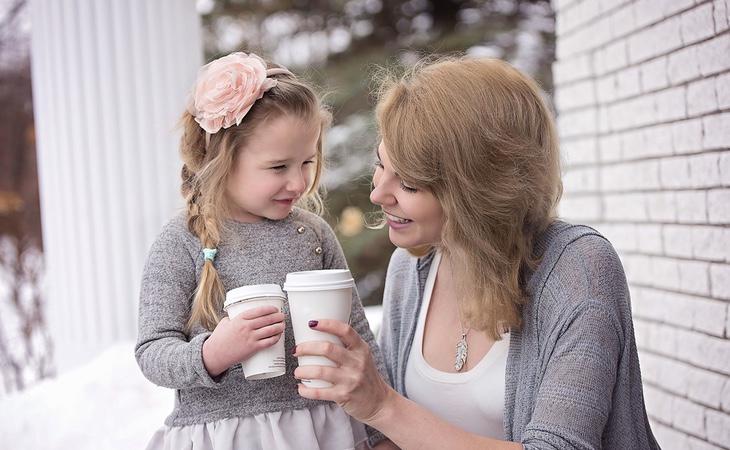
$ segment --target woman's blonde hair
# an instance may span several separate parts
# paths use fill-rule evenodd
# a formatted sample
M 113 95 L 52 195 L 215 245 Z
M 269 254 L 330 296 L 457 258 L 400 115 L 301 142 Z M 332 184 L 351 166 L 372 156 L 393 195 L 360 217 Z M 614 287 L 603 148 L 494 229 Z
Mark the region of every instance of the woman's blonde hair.
M 187 110 L 181 118 L 182 134 L 180 152 L 183 161 L 181 191 L 187 203 L 187 224 L 190 231 L 198 237 L 204 248 L 218 248 L 224 229 L 224 219 L 230 216 L 226 191 L 226 183 L 241 150 L 259 125 L 268 120 L 287 115 L 307 120 L 316 120 L 320 125 L 320 129 L 312 184 L 297 205 L 321 215 L 322 201 L 318 191 L 323 165 L 323 137 L 331 117 L 312 87 L 289 74 L 274 75 L 278 83 L 255 102 L 240 124 L 222 129 L 210 136 L 206 144 L 206 133 Z M 197 288 L 194 294 L 188 326 L 188 331 L 198 324 L 211 331 L 220 320 L 220 313 L 225 295 L 225 290 L 212 260 L 206 259 Z
M 520 306 L 525 302 L 524 279 L 525 269 L 535 269 L 540 256 L 532 252 L 535 239 L 555 218 L 557 204 L 562 193 L 558 141 L 551 113 L 534 81 L 505 62 L 494 59 L 451 58 L 423 61 L 400 78 L 381 71 L 376 112 L 378 126 L 394 171 L 407 183 L 432 192 L 442 205 L 445 218 L 440 247 L 453 263 L 455 281 L 465 320 L 474 328 L 485 331 L 498 340 L 503 330 L 520 326 Z

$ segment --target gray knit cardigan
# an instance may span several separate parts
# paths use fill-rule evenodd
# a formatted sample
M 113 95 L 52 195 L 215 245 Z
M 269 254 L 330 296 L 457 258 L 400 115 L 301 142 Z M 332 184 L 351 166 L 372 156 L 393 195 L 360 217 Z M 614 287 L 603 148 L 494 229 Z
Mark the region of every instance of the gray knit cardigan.
M 659 449 L 646 418 L 638 356 L 634 337 L 628 288 L 620 260 L 608 241 L 591 228 L 556 221 L 536 242 L 536 251 L 543 256 L 538 268 L 525 278 L 529 300 L 522 310 L 522 329 L 512 330 L 505 377 L 504 439 L 522 443 L 526 449 Z M 392 256 L 388 271 L 384 299 L 384 319 L 379 340 L 389 374 L 397 391 L 406 396 L 405 371 L 414 336 L 426 279 L 434 253 L 418 259 L 398 248 Z
M 140 297 L 138 338 L 135 350 L 136 359 L 144 375 L 155 384 L 176 390 L 174 408 L 165 423 L 170 426 L 180 426 L 284 410 L 307 408 L 324 403 L 303 398 L 297 392 L 297 382 L 292 375 L 297 361 L 291 354 L 294 345 L 293 330 L 287 316 L 285 332 L 286 374 L 275 378 L 252 381 L 246 380 L 238 363 L 218 377 L 212 379 L 202 363 L 202 344 L 212 332 L 198 327 L 189 334 L 184 331 L 190 314 L 191 302 L 204 262 L 200 240 L 187 230 L 185 214 L 180 214 L 168 223 L 151 247 L 143 273 Z M 282 285 L 288 272 L 307 270 L 347 268 L 342 250 L 332 230 L 323 219 L 296 207 L 287 218 L 277 221 L 266 220 L 251 224 L 226 221 L 227 229 L 218 250 L 214 263 L 226 290 L 246 285 L 270 283 Z M 379 369 L 385 375 L 383 361 L 356 291 L 353 289 L 351 325 L 370 346 Z M 370 443 L 376 442 L 383 437 L 373 429 L 368 429 Z M 284 312 L 288 317 L 288 305 L 285 301 Z

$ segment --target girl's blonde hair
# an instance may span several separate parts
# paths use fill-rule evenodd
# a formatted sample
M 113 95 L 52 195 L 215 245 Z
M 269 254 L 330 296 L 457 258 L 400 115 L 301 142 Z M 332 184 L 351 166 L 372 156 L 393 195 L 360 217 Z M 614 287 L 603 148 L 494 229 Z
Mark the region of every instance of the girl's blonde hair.
M 562 193 L 558 142 L 552 116 L 535 82 L 505 62 L 494 59 L 451 58 L 423 61 L 399 78 L 381 71 L 376 112 L 378 126 L 394 170 L 405 182 L 433 193 L 443 208 L 445 220 L 439 247 L 452 261 L 457 293 L 465 319 L 473 328 L 486 331 L 492 338 L 499 339 L 503 330 L 520 326 L 520 307 L 525 302 L 524 281 L 525 271 L 536 267 L 540 255 L 533 253 L 535 237 L 555 219 L 557 204 Z M 423 255 L 423 248 L 411 249 L 414 255 Z
M 323 165 L 323 145 L 324 133 L 330 122 L 330 115 L 311 86 L 289 74 L 279 74 L 274 76 L 278 83 L 255 102 L 240 124 L 221 129 L 210 136 L 206 144 L 206 133 L 187 110 L 181 118 L 182 134 L 180 152 L 183 163 L 181 192 L 187 203 L 187 224 L 190 231 L 198 237 L 204 248 L 217 248 L 221 241 L 225 218 L 229 217 L 229 209 L 226 194 L 226 183 L 241 150 L 258 126 L 268 120 L 288 115 L 306 120 L 316 120 L 320 125 L 320 129 L 312 184 L 297 205 L 320 215 L 322 211 L 322 201 L 318 191 Z M 220 320 L 220 313 L 225 295 L 225 290 L 212 260 L 206 259 L 193 300 L 188 326 L 189 331 L 197 324 L 211 331 Z

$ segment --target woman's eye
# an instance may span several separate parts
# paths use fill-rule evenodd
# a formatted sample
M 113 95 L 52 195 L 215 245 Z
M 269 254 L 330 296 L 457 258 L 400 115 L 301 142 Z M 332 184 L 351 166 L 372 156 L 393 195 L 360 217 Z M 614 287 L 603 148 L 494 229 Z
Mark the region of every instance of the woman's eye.
M 379 168 L 383 169 L 384 168 L 381 160 L 379 159 L 378 159 L 374 162 L 374 166 L 377 168 Z
M 403 191 L 410 193 L 414 193 L 418 191 L 418 189 L 416 188 L 411 187 L 407 185 L 401 180 L 400 182 L 400 186 Z

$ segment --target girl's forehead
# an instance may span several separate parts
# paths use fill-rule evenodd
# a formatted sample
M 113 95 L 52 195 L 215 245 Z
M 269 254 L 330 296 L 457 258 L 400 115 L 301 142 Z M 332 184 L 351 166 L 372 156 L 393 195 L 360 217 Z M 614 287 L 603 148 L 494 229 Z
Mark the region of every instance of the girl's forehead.
M 303 120 L 296 117 L 282 116 L 260 124 L 241 149 L 242 153 L 257 159 L 274 160 L 280 160 L 302 156 L 309 156 L 316 151 L 320 130 L 320 126 L 318 122 Z

